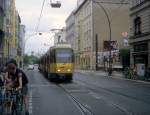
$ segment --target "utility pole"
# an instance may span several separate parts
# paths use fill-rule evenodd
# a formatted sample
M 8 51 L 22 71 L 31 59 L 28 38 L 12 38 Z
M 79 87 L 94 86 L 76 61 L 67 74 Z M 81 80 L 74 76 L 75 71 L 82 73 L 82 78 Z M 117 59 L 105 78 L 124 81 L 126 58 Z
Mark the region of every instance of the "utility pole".
M 98 34 L 96 34 L 95 39 L 95 51 L 96 55 L 95 53 L 96 59 L 96 68 L 95 66 L 97 72 L 98 70 Z
M 110 37 L 109 44 L 109 65 L 108 72 L 108 76 L 111 76 L 112 74 L 112 58 L 111 54 L 112 56 L 111 49 L 111 39 Z

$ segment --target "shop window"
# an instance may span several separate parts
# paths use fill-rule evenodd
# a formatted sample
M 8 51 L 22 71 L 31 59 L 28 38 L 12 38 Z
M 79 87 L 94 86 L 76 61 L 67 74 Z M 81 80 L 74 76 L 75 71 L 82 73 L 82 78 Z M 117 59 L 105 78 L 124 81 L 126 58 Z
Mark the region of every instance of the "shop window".
M 134 20 L 134 34 L 137 35 L 141 34 L 142 33 L 141 30 L 141 19 L 142 18 L 138 17 Z

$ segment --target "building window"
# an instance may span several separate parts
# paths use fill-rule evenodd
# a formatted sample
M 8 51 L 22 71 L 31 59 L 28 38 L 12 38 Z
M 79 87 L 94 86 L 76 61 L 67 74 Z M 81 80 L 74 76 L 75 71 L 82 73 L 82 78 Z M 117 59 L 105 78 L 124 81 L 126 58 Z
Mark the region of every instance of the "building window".
M 134 52 L 139 52 L 148 51 L 148 44 L 147 43 L 143 43 L 143 44 L 134 45 Z
M 142 18 L 138 17 L 134 20 L 134 30 L 135 30 L 134 34 L 137 35 L 141 34 L 141 19 Z
M 147 0 L 132 0 L 132 7 L 134 7 L 138 5 L 143 3 L 143 2 Z

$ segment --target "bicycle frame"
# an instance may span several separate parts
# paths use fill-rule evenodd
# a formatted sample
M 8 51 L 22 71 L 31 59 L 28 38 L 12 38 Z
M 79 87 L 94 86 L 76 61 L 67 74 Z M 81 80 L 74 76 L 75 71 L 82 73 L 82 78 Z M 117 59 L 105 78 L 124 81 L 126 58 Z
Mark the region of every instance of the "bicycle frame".
M 9 91 L 4 90 L 4 95 L 3 95 L 1 100 L 2 100 L 0 111 L 1 115 L 5 115 L 9 113 L 9 114 L 14 115 L 22 115 L 23 111 L 23 105 L 24 107 L 23 100 L 23 96 L 21 91 L 17 91 L 16 89 L 12 89 L 12 90 L 8 92 Z M 9 92 L 9 96 L 8 94 Z

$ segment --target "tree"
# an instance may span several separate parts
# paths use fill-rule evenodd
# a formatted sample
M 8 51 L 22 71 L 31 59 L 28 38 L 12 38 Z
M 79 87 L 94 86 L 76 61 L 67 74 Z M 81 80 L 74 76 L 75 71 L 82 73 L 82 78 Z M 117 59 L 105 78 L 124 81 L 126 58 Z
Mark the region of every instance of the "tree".
M 37 64 L 39 59 L 37 59 L 39 58 L 33 55 L 25 55 L 24 58 L 24 64 Z

